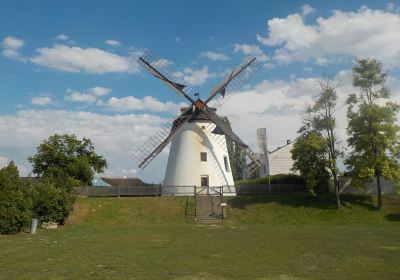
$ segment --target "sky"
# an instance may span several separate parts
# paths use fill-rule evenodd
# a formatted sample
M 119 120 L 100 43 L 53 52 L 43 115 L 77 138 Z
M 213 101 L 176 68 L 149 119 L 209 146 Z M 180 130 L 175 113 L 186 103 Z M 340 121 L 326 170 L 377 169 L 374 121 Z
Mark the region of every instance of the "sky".
M 148 50 L 157 55 L 166 71 L 189 82 L 202 99 L 206 99 L 212 87 L 219 82 L 228 71 L 238 65 L 248 56 L 255 56 L 261 68 L 242 88 L 230 94 L 217 112 L 230 119 L 234 131 L 257 153 L 256 128 L 267 127 L 269 150 L 285 144 L 287 139 L 295 139 L 302 122 L 302 114 L 306 105 L 311 103 L 317 91 L 317 82 L 324 75 L 328 76 L 337 84 L 338 102 L 338 133 L 342 148 L 346 150 L 346 97 L 357 90 L 352 85 L 352 70 L 356 58 L 367 57 L 379 59 L 389 74 L 387 81 L 393 100 L 400 101 L 400 1 L 392 1 L 243 1 L 6 1 L 2 0 L 0 6 L 0 167 L 14 159 L 23 175 L 28 175 L 32 169 L 26 157 L 34 154 L 41 141 L 56 133 L 76 134 L 80 138 L 86 137 L 92 140 L 98 153 L 107 159 L 109 166 L 103 176 L 137 176 L 150 183 L 158 183 L 163 180 L 168 154 L 168 147 L 144 170 L 139 169 L 132 153 L 149 137 L 178 114 L 180 107 L 185 105 L 186 101 L 140 67 L 137 62 L 138 57 Z

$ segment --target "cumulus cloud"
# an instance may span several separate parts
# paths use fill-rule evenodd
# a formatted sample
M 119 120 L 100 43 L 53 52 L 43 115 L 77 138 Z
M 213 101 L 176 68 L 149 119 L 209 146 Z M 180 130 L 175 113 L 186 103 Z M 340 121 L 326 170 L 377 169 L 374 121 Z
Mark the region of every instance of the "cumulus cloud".
M 203 68 L 199 69 L 195 69 L 188 67 L 185 68 L 181 71 L 175 72 L 174 75 L 175 78 L 182 79 L 187 82 L 191 85 L 195 86 L 204 84 L 205 82 L 211 78 L 212 78 L 216 77 L 216 73 L 212 72 L 209 71 L 208 66 L 204 66 Z
M 24 46 L 24 41 L 15 37 L 9 36 L 2 41 L 2 47 L 6 49 L 12 49 L 16 50 Z
M 207 58 L 213 61 L 225 61 L 230 59 L 227 55 L 223 53 L 219 53 L 210 51 L 208 51 L 200 53 L 200 56 L 203 57 Z
M 138 71 L 138 64 L 131 58 L 117 55 L 113 53 L 94 48 L 88 48 L 84 49 L 79 47 L 71 47 L 64 45 L 56 45 L 52 48 L 41 48 L 37 49 L 38 54 L 30 59 L 30 61 L 44 67 L 67 72 L 83 72 L 101 74 L 113 72 L 122 73 L 134 73 Z
M 79 102 L 90 103 L 94 103 L 96 100 L 96 96 L 87 93 L 83 93 L 73 90 L 67 90 L 68 94 L 69 95 L 66 95 L 64 99 L 67 101 L 72 102 Z
M 18 50 L 24 46 L 25 42 L 22 40 L 15 37 L 9 36 L 2 41 L 1 45 L 3 49 L 2 51 L 2 55 L 8 58 L 15 59 L 23 61 L 25 61 L 25 59 L 20 55 Z
M 109 161 L 109 167 L 105 175 L 116 176 L 126 175 L 122 170 L 131 170 L 137 168 L 137 163 L 129 156 L 163 125 L 169 120 L 159 116 L 144 114 L 107 115 L 80 111 L 76 112 L 61 110 L 23 110 L 14 115 L 0 115 L 0 134 L 8 137 L 0 137 L 0 156 L 8 158 L 5 160 L 6 164 L 9 158 L 29 168 L 26 158 L 35 153 L 34 148 L 38 146 L 42 140 L 47 138 L 55 133 L 62 134 L 62 133 L 75 134 L 80 138 L 86 137 L 92 140 L 98 153 L 104 156 Z M 145 171 L 138 174 L 146 180 L 160 182 L 164 175 L 166 155 L 162 153 Z
M 105 44 L 112 46 L 120 46 L 121 44 L 119 41 L 115 40 L 113 40 L 109 39 L 105 41 Z
M 390 67 L 397 67 L 400 59 L 400 15 L 390 11 L 374 10 L 364 7 L 355 12 L 346 12 L 335 10 L 331 16 L 317 18 L 315 24 L 306 24 L 301 14 L 291 14 L 284 18 L 274 18 L 268 21 L 268 33 L 266 37 L 257 35 L 258 42 L 268 46 L 278 47 L 273 58 L 285 64 L 296 60 L 305 61 L 311 60 L 323 62 L 333 61 L 334 58 L 346 56 L 351 58 L 356 57 L 373 57 L 381 60 Z
M 62 40 L 63 41 L 68 40 L 69 36 L 68 36 L 64 34 L 60 34 L 57 36 L 56 37 L 57 40 Z
M 53 101 L 51 97 L 45 96 L 36 96 L 31 99 L 31 104 L 36 105 L 43 106 L 48 105 L 53 103 Z
M 80 92 L 72 89 L 67 89 L 67 94 L 64 99 L 67 101 L 74 102 L 78 102 L 93 103 L 96 101 L 102 101 L 98 99 L 98 98 L 106 95 L 112 92 L 112 89 L 104 87 L 92 87 L 94 88 L 90 88 L 84 92 Z M 99 104 L 102 102 L 98 103 Z
M 95 87 L 88 89 L 87 92 L 94 95 L 99 96 L 99 97 L 107 95 L 112 92 L 112 89 L 104 87 Z
M 247 55 L 254 55 L 259 61 L 264 62 L 268 60 L 269 60 L 268 56 L 264 54 L 264 53 L 258 45 L 244 44 L 235 44 L 234 47 L 234 51 L 235 53 L 239 52 L 244 54 Z
M 316 9 L 314 8 L 308 4 L 303 4 L 301 8 L 301 13 L 303 17 L 308 16 L 306 15 L 312 14 L 316 12 Z
M 162 102 L 151 96 L 146 96 L 140 99 L 132 96 L 128 96 L 122 98 L 112 97 L 107 101 L 104 104 L 109 110 L 121 112 L 140 110 L 147 110 L 155 112 L 165 112 L 178 113 L 180 107 L 187 106 L 185 103 L 180 103 L 178 104 L 170 101 L 166 102 Z

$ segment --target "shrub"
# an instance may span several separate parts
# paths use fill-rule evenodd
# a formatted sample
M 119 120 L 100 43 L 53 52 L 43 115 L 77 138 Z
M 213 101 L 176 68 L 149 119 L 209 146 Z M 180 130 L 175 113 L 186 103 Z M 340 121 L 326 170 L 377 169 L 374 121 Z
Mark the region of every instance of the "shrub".
M 33 203 L 33 213 L 34 217 L 39 219 L 42 222 L 56 222 L 62 224 L 64 224 L 69 215 L 72 210 L 75 197 L 63 188 L 59 188 L 55 186 L 56 185 L 46 180 L 42 180 L 35 184 L 32 191 Z
M 258 178 L 245 180 L 236 181 L 235 184 L 240 185 L 264 185 L 269 183 L 274 184 L 305 184 L 305 180 L 302 176 L 294 174 L 277 174 L 275 175 L 267 176 L 262 178 Z

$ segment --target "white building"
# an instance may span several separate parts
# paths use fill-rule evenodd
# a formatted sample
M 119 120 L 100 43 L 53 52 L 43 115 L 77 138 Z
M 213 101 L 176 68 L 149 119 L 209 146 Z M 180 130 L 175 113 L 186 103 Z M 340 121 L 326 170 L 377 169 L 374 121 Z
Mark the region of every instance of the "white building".
M 269 175 L 284 174 L 298 174 L 298 172 L 295 172 L 291 170 L 292 167 L 294 163 L 291 152 L 292 151 L 294 142 L 289 140 L 288 140 L 286 145 L 279 147 L 273 151 L 269 152 L 268 157 L 267 171 L 265 176 Z
M 177 195 L 189 195 L 194 194 L 194 186 L 201 187 L 223 187 L 224 191 L 224 195 L 235 195 L 234 183 L 228 154 L 225 136 L 220 134 L 216 128 L 215 124 L 211 123 L 207 116 L 200 112 L 194 119 L 186 123 L 178 132 L 174 137 L 171 144 L 165 176 L 163 184 L 163 194 L 168 195 L 172 194 Z M 186 108 L 181 109 L 186 111 Z

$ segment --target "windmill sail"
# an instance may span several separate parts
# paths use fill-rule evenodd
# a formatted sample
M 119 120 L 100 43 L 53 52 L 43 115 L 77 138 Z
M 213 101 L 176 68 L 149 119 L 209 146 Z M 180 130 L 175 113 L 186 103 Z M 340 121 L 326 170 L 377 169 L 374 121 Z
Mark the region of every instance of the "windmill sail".
M 142 56 L 138 59 L 138 63 L 150 72 L 151 74 L 159 79 L 173 90 L 180 95 L 184 97 L 193 103 L 195 101 L 187 94 L 190 92 L 191 88 L 190 84 L 181 78 L 173 77 L 173 73 L 177 73 L 177 72 L 167 68 L 167 63 L 165 59 L 161 59 L 157 57 L 153 54 L 148 52 Z
M 134 152 L 133 157 L 139 162 L 139 167 L 143 169 L 169 144 L 173 137 L 184 124 L 190 120 L 190 117 L 184 117 L 191 113 L 192 108 L 189 108 L 179 116 L 175 119 L 171 119 L 166 125 L 162 127 L 151 137 L 141 146 Z
M 230 97 L 232 93 L 241 90 L 245 84 L 262 66 L 261 64 L 257 62 L 255 57 L 251 56 L 246 58 L 243 62 L 227 74 L 223 80 L 219 83 L 211 90 L 210 97 L 206 100 L 206 104 L 212 101 L 211 104 L 214 107 L 221 107 Z

